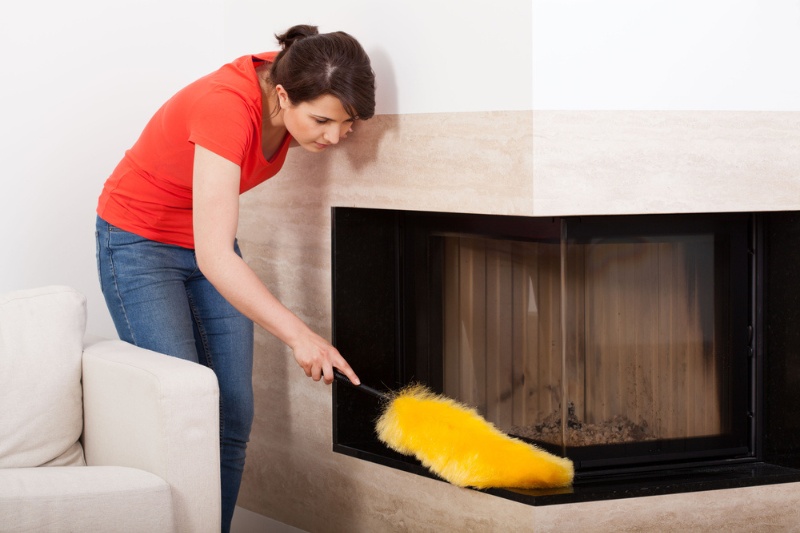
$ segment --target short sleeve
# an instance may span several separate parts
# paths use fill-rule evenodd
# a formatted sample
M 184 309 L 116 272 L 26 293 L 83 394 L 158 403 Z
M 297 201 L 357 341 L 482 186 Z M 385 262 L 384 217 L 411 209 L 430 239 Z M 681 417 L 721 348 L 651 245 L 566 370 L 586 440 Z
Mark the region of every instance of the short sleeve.
M 237 93 L 221 88 L 210 91 L 196 100 L 189 114 L 188 123 L 189 142 L 199 145 L 233 162 L 238 165 L 242 166 L 249 148 L 254 141 L 254 135 L 255 129 L 253 124 L 252 113 L 244 99 Z

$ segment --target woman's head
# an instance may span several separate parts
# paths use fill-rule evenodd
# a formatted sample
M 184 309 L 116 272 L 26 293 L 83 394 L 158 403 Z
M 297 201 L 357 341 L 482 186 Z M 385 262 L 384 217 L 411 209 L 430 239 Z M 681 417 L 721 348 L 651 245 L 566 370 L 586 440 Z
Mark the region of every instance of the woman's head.
M 354 119 L 366 120 L 374 116 L 375 98 L 375 76 L 368 56 L 355 38 L 343 32 L 319 34 L 315 26 L 298 25 L 290 28 L 284 35 L 275 35 L 282 48 L 271 67 L 270 80 L 274 87 L 279 85 L 284 88 L 290 101 L 295 105 L 315 100 L 321 96 L 330 95 L 338 99 L 349 116 Z

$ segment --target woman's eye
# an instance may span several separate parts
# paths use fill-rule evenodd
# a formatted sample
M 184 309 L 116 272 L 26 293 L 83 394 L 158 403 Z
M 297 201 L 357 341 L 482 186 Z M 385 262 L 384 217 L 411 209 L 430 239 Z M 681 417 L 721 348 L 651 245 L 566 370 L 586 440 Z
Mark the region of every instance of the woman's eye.
M 327 120 L 325 119 L 315 119 L 315 121 L 319 124 L 323 124 L 327 123 Z

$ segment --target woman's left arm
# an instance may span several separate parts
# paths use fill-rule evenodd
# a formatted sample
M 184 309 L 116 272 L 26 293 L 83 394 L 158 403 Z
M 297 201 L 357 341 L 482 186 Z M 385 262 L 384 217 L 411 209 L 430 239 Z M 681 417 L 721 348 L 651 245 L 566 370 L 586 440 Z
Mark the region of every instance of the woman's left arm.
M 234 252 L 233 245 L 238 224 L 240 175 L 242 171 L 238 165 L 196 144 L 194 157 L 193 182 L 193 216 L 195 248 L 199 268 L 216 289 L 238 310 L 292 348 L 296 360 L 307 375 L 316 381 L 321 379 L 330 384 L 334 378 L 333 367 L 337 368 L 356 384 L 360 382 L 342 355 L 326 340 L 314 332 L 299 318 L 275 298 L 250 267 Z

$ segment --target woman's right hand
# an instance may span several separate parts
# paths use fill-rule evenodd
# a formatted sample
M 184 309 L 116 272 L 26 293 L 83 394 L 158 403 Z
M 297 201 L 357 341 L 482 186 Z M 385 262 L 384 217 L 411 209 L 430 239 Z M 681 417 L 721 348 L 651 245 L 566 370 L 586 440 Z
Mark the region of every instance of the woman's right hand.
M 322 380 L 329 385 L 334 379 L 333 368 L 337 369 L 347 376 L 353 384 L 359 385 L 361 381 L 338 350 L 323 338 L 309 329 L 290 344 L 297 362 L 307 376 L 316 381 Z

